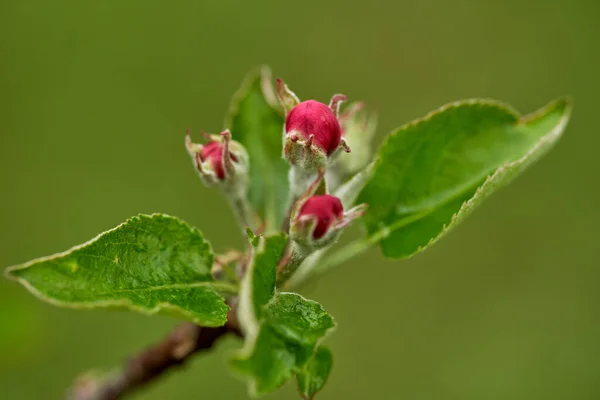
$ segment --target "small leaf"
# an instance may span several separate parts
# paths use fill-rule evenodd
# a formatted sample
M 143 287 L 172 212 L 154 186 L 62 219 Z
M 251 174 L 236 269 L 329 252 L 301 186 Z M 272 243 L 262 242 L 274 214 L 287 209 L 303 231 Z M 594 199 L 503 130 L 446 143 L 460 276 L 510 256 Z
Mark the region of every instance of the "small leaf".
M 397 258 L 407 257 L 424 249 L 456 225 L 485 198 L 495 190 L 507 184 L 524 169 L 548 151 L 561 135 L 570 117 L 571 107 L 569 100 L 561 99 L 528 116 L 521 117 L 507 106 L 488 100 L 473 100 L 450 104 L 393 132 L 381 146 L 372 176 L 359 197 L 358 203 L 368 203 L 369 210 L 363 219 L 367 225 L 370 243 L 380 242 L 385 256 Z
M 170 314 L 206 326 L 220 326 L 225 323 L 229 307 L 218 293 L 218 289 L 231 289 L 213 280 L 211 273 L 213 258 L 212 248 L 199 231 L 174 217 L 158 214 L 137 216 L 83 244 L 62 253 L 37 259 L 6 270 L 7 276 L 18 281 L 40 299 L 57 306 L 75 308 L 123 308 L 147 314 Z
M 250 176 L 249 199 L 255 210 L 267 225 L 267 232 L 276 232 L 280 230 L 287 206 L 288 192 L 288 165 L 282 157 L 282 142 L 284 118 L 282 113 L 279 109 L 272 87 L 270 70 L 265 66 L 250 73 L 243 82 L 242 86 L 234 96 L 225 124 L 226 128 L 230 129 L 233 138 L 244 145 L 250 155 Z
M 313 347 L 319 339 L 325 336 L 335 325 L 333 319 L 323 308 L 318 302 L 307 299 L 296 293 L 292 293 L 283 292 L 277 294 L 269 303 L 265 309 L 265 320 L 280 336 L 285 338 L 289 341 L 309 347 Z
M 301 349 L 288 344 L 283 338 L 279 337 L 269 325 L 264 325 L 253 342 L 249 345 L 248 350 L 244 350 L 235 358 L 231 362 L 232 367 L 242 374 L 248 376 L 248 394 L 252 397 L 257 397 L 273 391 L 283 385 L 293 377 L 298 363 L 298 359 L 305 355 L 296 353 Z
M 276 273 L 276 267 L 284 251 L 288 239 L 284 233 L 280 234 L 266 237 L 261 236 L 259 237 L 252 236 L 250 240 L 252 247 L 252 257 L 246 268 L 246 272 L 241 286 L 238 314 L 242 328 L 247 335 L 255 335 L 258 330 L 258 319 L 262 317 L 263 308 L 271 299 L 275 293 Z
M 297 377 L 298 389 L 301 395 L 306 400 L 312 400 L 315 396 L 325 385 L 331 371 L 333 360 L 333 356 L 331 350 L 321 345 L 310 360 L 305 366 L 302 372 L 298 373 Z
M 240 372 L 249 377 L 249 392 L 251 396 L 257 396 L 271 392 L 286 383 L 294 374 L 302 372 L 305 365 L 312 357 L 318 344 L 335 326 L 334 320 L 323 308 L 319 303 L 306 299 L 296 293 L 277 293 L 265 307 L 259 331 L 256 337 L 246 337 L 246 343 L 238 356 L 232 361 L 232 365 Z

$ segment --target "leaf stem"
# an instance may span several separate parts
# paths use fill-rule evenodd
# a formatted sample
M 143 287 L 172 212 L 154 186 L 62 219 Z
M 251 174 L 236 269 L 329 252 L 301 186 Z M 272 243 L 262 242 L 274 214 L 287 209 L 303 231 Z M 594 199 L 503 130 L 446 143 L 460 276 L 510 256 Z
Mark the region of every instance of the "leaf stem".
M 217 281 L 212 283 L 212 285 L 216 291 L 220 293 L 227 294 L 238 294 L 239 292 L 239 285 L 237 284 L 221 281 Z
M 302 250 L 294 241 L 290 241 L 290 245 L 289 254 L 286 262 L 279 271 L 277 279 L 278 283 L 277 282 L 278 286 L 284 287 L 286 283 L 294 274 L 297 270 L 302 264 L 309 254 Z
M 301 196 L 305 193 L 308 188 L 315 180 L 319 174 L 318 170 L 306 170 L 293 165 L 289 169 L 288 177 L 290 189 L 289 200 L 289 209 L 291 210 L 292 207 Z
M 241 284 L 240 283 L 240 279 L 237 275 L 236 271 L 227 263 L 225 264 L 221 264 L 221 267 L 229 279 L 231 279 L 237 285 Z

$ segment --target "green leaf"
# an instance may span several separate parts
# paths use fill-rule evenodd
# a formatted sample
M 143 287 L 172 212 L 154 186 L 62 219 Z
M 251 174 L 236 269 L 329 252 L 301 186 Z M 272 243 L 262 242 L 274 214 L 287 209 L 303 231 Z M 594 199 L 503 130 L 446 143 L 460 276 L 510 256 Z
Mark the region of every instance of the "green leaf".
M 211 273 L 213 254 L 209 243 L 205 241 L 201 233 L 175 217 L 158 214 L 137 216 L 83 244 L 62 253 L 37 259 L 6 270 L 7 276 L 19 282 L 40 299 L 58 306 L 76 308 L 124 308 L 147 314 L 170 314 L 206 326 L 220 326 L 225 323 L 229 308 L 218 291 L 229 291 L 233 288 L 224 283 L 214 282 Z
M 331 371 L 333 363 L 333 356 L 331 350 L 321 345 L 310 360 L 305 366 L 302 372 L 298 373 L 297 377 L 298 389 L 301 395 L 306 400 L 312 400 L 316 394 L 324 387 Z
M 280 230 L 286 210 L 288 197 L 288 165 L 282 157 L 282 144 L 284 117 L 278 106 L 272 87 L 270 70 L 265 66 L 250 73 L 243 82 L 242 86 L 234 96 L 225 124 L 226 128 L 230 129 L 233 139 L 243 144 L 246 148 L 250 157 L 250 176 L 249 199 L 254 209 L 267 225 L 267 232 L 276 232 Z
M 282 385 L 299 372 L 311 358 L 317 345 L 335 325 L 332 318 L 319 303 L 306 299 L 296 293 L 276 293 L 276 268 L 288 242 L 285 234 L 263 237 L 256 237 L 249 231 L 249 237 L 252 247 L 252 256 L 243 279 L 239 297 L 238 316 L 245 338 L 244 347 L 231 362 L 235 369 L 249 378 L 249 392 L 253 397 L 270 392 Z
M 273 297 L 264 310 L 265 320 L 280 336 L 291 342 L 299 344 L 305 347 L 313 348 L 319 339 L 325 336 L 335 325 L 333 319 L 323 308 L 318 302 L 307 299 L 296 293 L 282 292 Z
M 284 384 L 297 373 L 302 372 L 305 365 L 311 359 L 317 345 L 335 326 L 333 319 L 323 308 L 319 303 L 306 299 L 296 293 L 277 293 L 265 307 L 259 331 L 256 337 L 246 337 L 246 345 L 232 362 L 233 366 L 240 372 L 249 377 L 249 392 L 251 396 L 257 396 L 271 392 Z
M 269 236 L 250 237 L 250 241 L 252 246 L 252 257 L 246 268 L 241 290 L 238 313 L 242 327 L 246 332 L 251 331 L 255 333 L 258 329 L 259 320 L 262 316 L 263 308 L 271 299 L 275 293 L 276 273 L 276 267 L 283 253 L 287 243 L 287 237 L 283 232 L 277 235 Z
M 424 249 L 455 226 L 485 198 L 495 190 L 505 185 L 532 163 L 548 151 L 561 135 L 570 117 L 571 105 L 568 99 L 559 99 L 530 115 L 522 117 L 508 106 L 489 100 L 474 100 L 452 103 L 393 132 L 381 146 L 372 177 L 359 196 L 359 202 L 369 204 L 369 210 L 364 218 L 369 234 L 368 243 L 380 243 L 385 256 L 397 258 L 407 257 Z

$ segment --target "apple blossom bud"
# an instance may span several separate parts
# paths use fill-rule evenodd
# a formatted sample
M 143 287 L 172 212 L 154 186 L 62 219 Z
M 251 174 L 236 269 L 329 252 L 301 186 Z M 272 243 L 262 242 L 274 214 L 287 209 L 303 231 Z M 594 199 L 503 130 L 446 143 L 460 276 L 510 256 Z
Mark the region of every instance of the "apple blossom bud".
M 223 165 L 223 144 L 215 141 L 205 144 L 200 153 L 200 160 L 203 162 L 209 162 L 215 172 L 218 179 L 223 181 L 225 178 L 225 171 Z M 238 162 L 238 158 L 234 154 L 230 153 L 230 157 L 233 162 Z
M 285 133 L 291 137 L 294 135 L 305 140 L 310 140 L 311 135 L 313 137 L 312 142 L 315 146 L 329 156 L 336 150 L 340 143 L 341 137 L 341 128 L 338 120 L 329 106 L 314 100 L 309 100 L 301 103 L 296 106 L 287 114 L 285 124 Z
M 249 226 L 254 226 L 256 222 L 256 216 L 250 208 L 247 197 L 248 187 L 249 157 L 247 151 L 241 143 L 232 140 L 230 130 L 225 130 L 219 135 L 203 134 L 209 140 L 207 144 L 197 144 L 192 142 L 188 131 L 186 137 L 185 144 L 201 179 L 207 186 L 216 186 L 221 189 L 233 208 L 237 218 L 243 229 Z
M 200 176 L 207 185 L 221 185 L 230 189 L 238 189 L 244 192 L 247 184 L 248 162 L 248 154 L 241 144 L 232 140 L 230 132 L 226 130 L 219 135 L 215 135 L 205 134 L 209 142 L 205 145 L 192 143 L 189 133 L 186 136 L 186 146 Z
M 277 91 L 278 97 L 286 113 L 284 128 L 284 139 L 283 154 L 291 165 L 305 171 L 315 171 L 326 166 L 329 158 L 336 154 L 338 150 L 343 148 L 347 152 L 351 151 L 343 139 L 340 123 L 338 119 L 339 106 L 347 97 L 343 95 L 334 95 L 329 105 L 313 100 L 300 102 L 294 93 L 279 79 L 277 83 Z
M 299 220 L 307 218 L 316 219 L 316 225 L 312 233 L 312 237 L 315 239 L 319 239 L 323 237 L 333 223 L 343 220 L 343 207 L 341 201 L 336 197 L 329 195 L 317 195 L 307 199 L 300 209 L 298 219 Z
M 324 171 L 320 170 L 317 177 L 294 204 L 291 211 L 289 232 L 290 244 L 287 255 L 281 260 L 278 266 L 277 280 L 279 285 L 284 285 L 309 256 L 319 254 L 319 250 L 325 249 L 336 241 L 347 226 L 365 213 L 367 205 L 363 204 L 355 207 L 345 212 L 342 202 L 338 197 L 326 194 L 326 188 L 324 184 Z
M 298 251 L 306 255 L 335 242 L 345 227 L 363 214 L 366 209 L 366 205 L 362 205 L 345 212 L 341 201 L 338 197 L 323 193 L 323 174 L 321 170 L 318 177 L 308 188 L 293 206 L 290 218 L 290 238 L 296 245 Z M 320 190 L 320 194 L 315 193 Z

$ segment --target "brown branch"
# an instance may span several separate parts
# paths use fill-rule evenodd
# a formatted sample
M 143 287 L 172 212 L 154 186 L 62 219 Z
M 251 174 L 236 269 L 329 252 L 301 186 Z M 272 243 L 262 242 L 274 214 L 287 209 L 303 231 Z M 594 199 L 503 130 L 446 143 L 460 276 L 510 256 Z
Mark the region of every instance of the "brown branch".
M 167 337 L 163 341 L 152 346 L 130 359 L 118 373 L 103 379 L 98 379 L 88 376 L 84 376 L 76 381 L 68 398 L 72 400 L 116 400 L 121 399 L 125 396 L 161 376 L 166 372 L 185 363 L 194 354 L 211 349 L 218 339 L 227 334 L 231 333 L 241 337 L 241 333 L 237 327 L 237 323 L 232 320 L 226 326 L 214 328 L 202 327 L 189 323 L 181 324 Z

